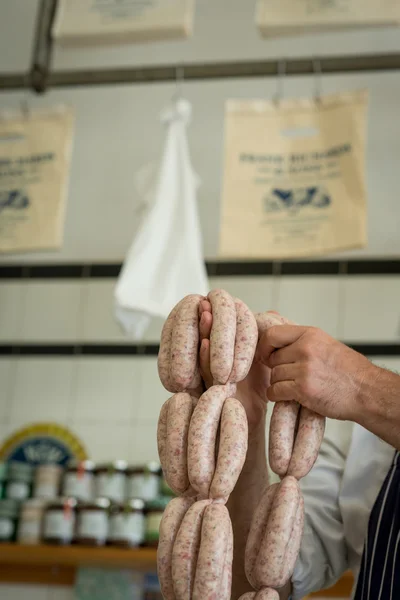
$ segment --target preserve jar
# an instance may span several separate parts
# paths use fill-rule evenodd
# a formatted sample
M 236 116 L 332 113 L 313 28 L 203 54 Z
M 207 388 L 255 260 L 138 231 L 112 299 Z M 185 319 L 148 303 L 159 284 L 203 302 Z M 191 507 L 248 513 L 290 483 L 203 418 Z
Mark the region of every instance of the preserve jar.
M 2 499 L 0 502 L 0 542 L 10 542 L 15 540 L 16 526 L 18 517 L 19 505 L 18 500 L 8 499 Z
M 158 497 L 160 489 L 161 473 L 160 465 L 156 462 L 151 462 L 142 467 L 134 466 L 130 467 L 127 472 L 128 478 L 128 498 L 139 498 L 147 502 L 154 500 Z
M 53 499 L 59 497 L 59 491 L 62 472 L 62 466 L 55 464 L 44 464 L 38 466 L 35 471 L 34 484 L 34 492 L 33 497 L 41 499 Z
M 90 546 L 102 546 L 106 544 L 108 536 L 110 501 L 106 498 L 97 498 L 94 501 L 80 504 L 77 513 L 77 523 L 75 540 L 78 544 Z
M 46 507 L 43 519 L 43 542 L 58 545 L 69 545 L 73 540 L 75 529 L 76 515 L 77 499 L 70 497 L 60 498 L 51 501 Z
M 5 485 L 7 469 L 7 467 L 6 463 L 0 463 L 0 499 L 4 497 Z
M 74 461 L 69 464 L 64 475 L 62 491 L 63 495 L 73 497 L 81 501 L 90 501 L 94 496 L 94 470 L 95 466 L 93 462 L 88 460 L 79 462 Z
M 144 543 L 145 535 L 145 528 L 144 501 L 140 499 L 132 499 L 124 504 L 114 505 L 111 510 L 109 535 L 108 540 L 110 544 L 122 547 L 137 547 Z
M 33 477 L 33 469 L 32 464 L 15 461 L 11 461 L 8 465 L 7 470 L 7 477 L 5 489 L 5 498 L 21 501 L 25 500 L 30 497 Z
M 31 499 L 24 502 L 21 507 L 17 531 L 17 542 L 23 544 L 40 544 L 42 527 L 42 523 L 45 507 L 45 501 L 40 499 Z
M 145 540 L 146 546 L 153 547 L 157 547 L 159 539 L 159 530 L 164 511 L 170 499 L 161 497 L 146 503 L 145 509 L 146 519 L 146 523 Z
M 107 498 L 116 503 L 121 503 L 125 500 L 126 484 L 126 475 L 127 465 L 126 461 L 118 460 L 111 463 L 98 465 L 97 465 L 94 471 L 95 475 L 95 493 L 96 497 L 100 497 Z

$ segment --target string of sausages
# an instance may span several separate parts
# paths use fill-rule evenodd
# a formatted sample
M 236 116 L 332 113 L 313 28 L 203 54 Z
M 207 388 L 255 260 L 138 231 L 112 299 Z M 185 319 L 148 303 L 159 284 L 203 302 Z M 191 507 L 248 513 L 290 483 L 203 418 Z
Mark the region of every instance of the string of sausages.
M 164 387 L 174 395 L 161 408 L 157 435 L 160 460 L 167 483 L 178 496 L 167 505 L 160 527 L 158 551 L 158 574 L 164 600 L 229 600 L 231 596 L 233 549 L 232 525 L 226 503 L 237 482 L 246 458 L 248 437 L 247 417 L 243 406 L 235 397 L 237 384 L 247 376 L 253 361 L 258 339 L 268 327 L 285 321 L 275 313 L 253 314 L 241 300 L 232 298 L 225 290 L 212 290 L 206 299 L 197 295 L 187 296 L 173 309 L 163 328 L 158 363 L 159 376 Z M 275 590 L 285 584 L 292 575 L 303 531 L 304 507 L 298 480 L 309 472 L 317 457 L 324 430 L 324 419 L 293 402 L 276 403 L 271 420 L 269 455 L 271 467 L 281 478 L 281 482 L 267 488 L 254 515 L 246 547 L 245 564 L 247 578 L 256 591 L 245 595 L 240 599 L 275 600 L 278 596 Z M 209 302 L 213 320 L 210 335 L 210 365 L 213 385 L 206 390 L 199 369 L 199 349 L 200 345 L 199 316 L 200 303 L 205 300 Z

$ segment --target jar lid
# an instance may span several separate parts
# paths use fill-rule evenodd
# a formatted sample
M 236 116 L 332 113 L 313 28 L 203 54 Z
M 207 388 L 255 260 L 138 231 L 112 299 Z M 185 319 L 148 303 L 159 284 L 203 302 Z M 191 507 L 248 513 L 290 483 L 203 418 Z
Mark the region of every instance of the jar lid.
M 53 471 L 60 472 L 64 469 L 61 465 L 52 463 L 44 463 L 46 464 L 41 464 L 36 467 L 36 472 L 41 471 Z
M 88 510 L 99 509 L 103 509 L 107 510 L 109 509 L 111 505 L 111 501 L 108 499 L 103 497 L 99 497 L 89 501 L 81 502 L 78 507 L 79 510 L 83 510 L 88 509 Z
M 19 504 L 17 500 L 11 499 L 4 499 L 0 500 L 0 516 L 4 517 L 15 518 L 16 518 L 18 514 Z
M 95 463 L 93 461 L 87 460 L 79 461 L 73 460 L 68 463 L 67 468 L 68 470 L 77 471 L 82 470 L 83 472 L 87 472 L 94 471 L 95 467 Z
M 132 475 L 137 474 L 150 474 L 148 473 L 159 475 L 162 473 L 160 464 L 155 461 L 151 461 L 145 465 L 139 466 L 141 465 L 134 465 L 129 467 L 128 473 Z
M 161 496 L 156 499 L 146 502 L 145 507 L 146 507 L 146 511 L 164 511 L 171 499 L 167 497 L 166 497 Z
M 129 507 L 135 510 L 144 510 L 145 506 L 145 502 L 141 499 L 137 498 L 132 498 L 134 499 L 130 499 L 126 504 L 126 507 Z
M 23 510 L 26 508 L 43 508 L 47 504 L 45 500 L 37 498 L 26 499 L 22 504 L 21 509 Z
M 49 509 L 65 508 L 69 508 L 73 509 L 74 508 L 78 505 L 78 501 L 76 498 L 72 497 L 62 497 L 53 499 L 49 502 L 48 501 L 46 508 Z
M 18 476 L 22 476 L 31 477 L 33 473 L 33 467 L 30 463 L 26 463 L 18 461 L 9 461 L 7 469 L 8 474 L 8 478 L 12 478 L 13 476 L 17 477 Z
M 103 463 L 96 465 L 95 470 L 96 473 L 101 472 L 110 472 L 108 473 L 117 472 L 125 472 L 127 468 L 127 461 L 123 460 L 115 460 L 115 461 L 107 463 Z

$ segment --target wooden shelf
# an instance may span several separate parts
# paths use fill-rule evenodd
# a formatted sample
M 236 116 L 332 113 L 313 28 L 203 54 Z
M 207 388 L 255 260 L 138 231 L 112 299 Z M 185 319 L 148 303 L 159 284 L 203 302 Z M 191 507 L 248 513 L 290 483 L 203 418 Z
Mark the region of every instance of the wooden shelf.
M 141 571 L 155 571 L 156 565 L 156 549 L 122 549 L 109 547 L 101 548 L 94 548 L 75 546 L 60 547 L 47 545 L 29 546 L 14 544 L 0 544 L 0 582 L 15 583 L 41 583 L 57 585 L 73 585 L 76 569 L 80 566 L 106 566 L 110 568 L 130 568 Z

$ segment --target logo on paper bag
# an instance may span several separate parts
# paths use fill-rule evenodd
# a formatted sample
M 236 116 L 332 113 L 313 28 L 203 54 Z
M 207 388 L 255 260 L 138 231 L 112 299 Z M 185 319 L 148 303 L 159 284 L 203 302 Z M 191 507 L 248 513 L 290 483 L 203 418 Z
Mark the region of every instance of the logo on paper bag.
M 7 208 L 10 209 L 14 209 L 18 210 L 25 209 L 29 206 L 30 202 L 29 199 L 24 190 L 13 189 L 15 190 L 0 190 L 0 211 L 1 211 Z
M 284 189 L 278 188 L 272 189 L 267 196 L 263 198 L 264 212 L 271 213 L 286 212 L 292 214 L 296 214 L 306 207 L 310 208 L 321 209 L 326 209 L 331 205 L 332 201 L 330 196 L 326 189 L 322 187 L 311 187 L 307 188 Z

